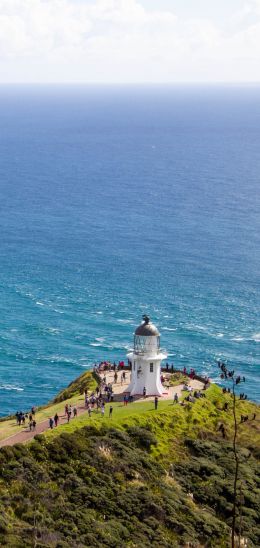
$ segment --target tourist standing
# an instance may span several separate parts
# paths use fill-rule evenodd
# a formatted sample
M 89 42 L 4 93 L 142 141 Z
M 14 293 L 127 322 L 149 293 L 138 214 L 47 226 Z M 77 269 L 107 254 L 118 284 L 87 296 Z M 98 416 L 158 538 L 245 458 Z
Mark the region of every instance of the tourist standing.
M 109 418 L 112 418 L 113 408 L 113 406 L 110 406 L 109 413 Z
M 155 410 L 157 410 L 158 406 L 158 398 L 156 395 L 154 400 Z

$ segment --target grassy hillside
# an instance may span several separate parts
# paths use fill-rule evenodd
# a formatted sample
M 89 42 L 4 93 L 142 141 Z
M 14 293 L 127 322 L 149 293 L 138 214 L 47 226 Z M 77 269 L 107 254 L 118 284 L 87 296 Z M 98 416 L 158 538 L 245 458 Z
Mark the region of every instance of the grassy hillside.
M 40 436 L 27 446 L 19 445 L 0 449 L 0 545 L 8 547 L 54 547 L 58 548 L 85 547 L 180 547 L 191 541 L 194 547 L 202 546 L 224 548 L 229 546 L 229 526 L 231 522 L 233 473 L 234 462 L 232 448 L 232 413 L 223 411 L 224 403 L 229 401 L 229 395 L 223 395 L 218 387 L 212 386 L 207 393 L 207 397 L 185 407 L 160 400 L 158 410 L 154 410 L 153 402 L 139 402 L 124 407 L 121 403 L 114 404 L 113 419 L 94 412 L 90 418 L 85 414 L 68 424 Z M 243 400 L 238 405 L 240 414 L 249 414 L 249 422 L 241 424 L 239 434 L 241 469 L 241 534 L 249 539 L 249 546 L 260 546 L 259 514 L 260 510 L 260 474 L 259 469 L 260 441 L 259 422 L 250 418 L 259 411 L 258 406 Z M 77 398 L 83 386 L 80 378 L 67 395 Z M 218 430 L 220 422 L 226 425 L 227 439 L 223 439 Z

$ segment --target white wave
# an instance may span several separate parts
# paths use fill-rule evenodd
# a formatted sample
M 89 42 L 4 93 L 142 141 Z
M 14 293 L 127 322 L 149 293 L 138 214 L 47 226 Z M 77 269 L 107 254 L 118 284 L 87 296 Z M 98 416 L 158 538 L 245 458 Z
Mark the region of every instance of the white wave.
M 36 305 L 43 306 L 45 306 L 45 304 L 39 301 L 36 301 Z
M 52 355 L 50 356 L 42 356 L 38 358 L 37 357 L 37 361 L 46 361 L 50 363 L 66 363 L 75 365 L 79 364 L 75 360 L 62 356 L 56 355 Z
M 10 385 L 0 385 L 0 389 L 3 390 L 9 390 L 20 391 L 24 391 L 24 389 L 22 388 Z
M 101 315 L 104 313 L 101 311 L 97 311 L 96 314 Z
M 222 333 L 218 333 L 217 332 L 216 337 L 221 338 L 225 335 Z
M 251 340 L 255 341 L 256 342 L 260 342 L 260 332 L 258 333 L 253 334 L 253 337 L 252 335 Z
M 60 329 L 56 328 L 48 327 L 46 327 L 46 331 L 52 334 L 56 334 L 60 333 Z
M 237 342 L 241 342 L 247 339 L 243 338 L 245 337 L 238 336 L 233 338 L 230 340 Z
M 206 327 L 199 325 L 195 324 L 193 327 L 198 330 L 201 331 L 206 331 Z
M 102 344 L 97 342 L 88 343 L 91 345 L 89 346 L 97 347 L 101 347 L 104 345 Z
M 165 331 L 171 331 L 169 332 L 177 331 L 177 328 L 162 327 L 161 329 Z
M 97 337 L 96 336 L 95 341 L 100 342 L 104 342 L 105 340 L 105 338 L 103 337 Z
M 126 324 L 131 324 L 132 322 L 131 320 L 127 319 L 117 319 L 118 324 L 119 323 Z

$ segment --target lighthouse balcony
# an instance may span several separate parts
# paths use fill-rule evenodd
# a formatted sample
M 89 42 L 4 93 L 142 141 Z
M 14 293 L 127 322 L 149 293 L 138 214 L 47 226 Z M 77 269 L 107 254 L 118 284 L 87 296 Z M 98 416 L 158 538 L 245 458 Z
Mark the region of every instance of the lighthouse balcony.
M 146 361 L 146 360 L 150 362 L 151 358 L 158 360 L 163 360 L 167 358 L 167 352 L 162 349 L 155 349 L 139 350 L 135 350 L 127 354 L 127 358 L 131 361 L 133 359 L 138 357 L 142 358 L 142 360 Z

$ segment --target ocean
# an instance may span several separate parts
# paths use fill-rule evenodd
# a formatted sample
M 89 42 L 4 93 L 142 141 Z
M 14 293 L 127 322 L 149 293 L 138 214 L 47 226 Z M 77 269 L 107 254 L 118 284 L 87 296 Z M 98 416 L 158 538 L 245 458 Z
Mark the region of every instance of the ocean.
M 168 351 L 168 361 L 178 367 L 191 367 L 217 381 L 219 372 L 215 361 L 222 359 L 247 378 L 243 389 L 250 398 L 260 402 L 259 363 L 260 327 L 259 323 L 260 153 L 260 89 L 256 86 L 1 86 L 0 91 L 0 307 L 0 415 L 48 402 L 56 393 L 95 362 L 103 360 L 123 360 L 133 341 L 133 332 L 145 312 L 160 329 L 162 347 Z

